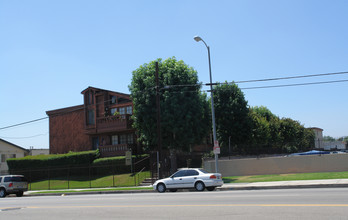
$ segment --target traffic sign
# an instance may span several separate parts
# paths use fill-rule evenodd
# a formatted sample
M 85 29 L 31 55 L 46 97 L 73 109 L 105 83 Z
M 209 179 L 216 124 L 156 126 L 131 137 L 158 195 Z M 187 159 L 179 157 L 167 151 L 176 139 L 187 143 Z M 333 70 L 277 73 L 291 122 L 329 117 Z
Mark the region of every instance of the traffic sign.
M 220 154 L 220 149 L 218 141 L 214 141 L 214 145 L 213 150 L 214 154 Z

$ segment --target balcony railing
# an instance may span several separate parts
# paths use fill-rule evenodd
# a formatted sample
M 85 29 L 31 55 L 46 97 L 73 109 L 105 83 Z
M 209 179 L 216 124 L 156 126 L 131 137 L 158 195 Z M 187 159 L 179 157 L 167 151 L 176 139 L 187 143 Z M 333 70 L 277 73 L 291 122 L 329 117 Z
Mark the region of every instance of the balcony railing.
M 97 118 L 96 123 L 96 128 L 98 133 L 109 132 L 120 131 L 127 130 L 132 128 L 132 124 L 131 115 L 116 115 L 118 116 L 113 116 L 103 117 Z
M 124 156 L 126 151 L 130 150 L 130 149 L 134 150 L 135 145 L 133 144 L 119 144 L 117 145 L 111 145 L 99 146 L 99 151 L 101 155 L 101 157 L 105 157 L 120 156 Z

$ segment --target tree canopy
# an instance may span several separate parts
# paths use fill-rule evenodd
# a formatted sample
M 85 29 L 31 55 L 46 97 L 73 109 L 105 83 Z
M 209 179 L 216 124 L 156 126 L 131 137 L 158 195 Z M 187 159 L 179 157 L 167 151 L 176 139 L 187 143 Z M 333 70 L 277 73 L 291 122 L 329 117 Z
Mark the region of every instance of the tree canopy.
M 233 154 L 257 154 L 288 153 L 308 150 L 314 147 L 314 132 L 306 128 L 298 122 L 289 118 L 280 118 L 274 114 L 267 108 L 263 106 L 249 107 L 243 93 L 236 84 L 226 84 L 228 83 L 214 87 L 214 98 L 216 113 L 216 119 L 217 135 L 220 142 L 222 155 L 227 155 L 229 148 L 229 138 Z
M 154 149 L 157 145 L 158 135 L 157 137 L 156 98 L 155 63 L 158 62 L 159 70 L 159 78 L 160 100 L 161 124 L 162 144 L 163 148 L 188 151 L 192 144 L 200 143 L 209 131 L 210 122 L 209 117 L 209 106 L 206 95 L 201 93 L 197 73 L 192 67 L 190 67 L 181 60 L 177 61 L 175 57 L 164 60 L 160 59 L 142 65 L 134 71 L 131 84 L 129 87 L 134 107 L 133 120 L 134 118 L 134 126 L 137 130 L 140 142 L 149 149 Z
M 236 84 L 226 84 L 219 85 L 214 87 L 214 101 L 216 122 L 217 134 L 221 147 L 222 152 L 226 152 L 230 140 L 233 150 L 239 151 L 241 146 L 245 141 L 250 139 L 251 131 L 251 121 L 249 115 L 248 105 L 243 93 Z

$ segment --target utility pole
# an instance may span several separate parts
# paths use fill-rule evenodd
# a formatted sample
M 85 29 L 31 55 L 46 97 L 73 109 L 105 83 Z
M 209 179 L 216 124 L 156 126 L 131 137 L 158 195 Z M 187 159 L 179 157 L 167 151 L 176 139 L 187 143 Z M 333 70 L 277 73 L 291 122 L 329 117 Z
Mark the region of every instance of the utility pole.
M 156 87 L 156 98 L 157 116 L 157 138 L 158 136 L 157 145 L 157 150 L 159 155 L 157 158 L 157 164 L 158 176 L 160 180 L 162 177 L 163 172 L 161 168 L 161 162 L 160 162 L 163 157 L 162 152 L 162 140 L 161 135 L 160 110 L 160 102 L 159 83 L 159 73 L 158 62 L 156 62 L 155 65 L 155 69 Z

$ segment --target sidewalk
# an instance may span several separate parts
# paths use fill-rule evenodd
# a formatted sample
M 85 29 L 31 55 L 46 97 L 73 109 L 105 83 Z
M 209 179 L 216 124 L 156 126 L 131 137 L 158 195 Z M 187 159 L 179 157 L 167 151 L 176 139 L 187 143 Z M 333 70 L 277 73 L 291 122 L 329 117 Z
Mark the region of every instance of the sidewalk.
M 344 187 L 348 187 L 348 179 L 330 179 L 326 180 L 308 180 L 286 181 L 265 182 L 245 183 L 229 183 L 225 184 L 221 187 L 217 189 L 221 191 L 226 190 L 246 190 L 269 189 L 280 189 L 303 188 L 325 188 Z
M 327 188 L 344 187 L 348 187 L 348 179 L 330 179 L 326 180 L 309 180 L 287 181 L 264 182 L 246 183 L 227 183 L 222 186 L 217 188 L 216 191 L 241 190 L 250 190 L 273 189 L 281 189 L 304 188 Z M 153 188 L 152 190 L 147 188 L 152 186 L 150 185 L 138 190 L 140 189 L 114 190 L 103 191 L 103 189 L 109 189 L 111 188 L 87 189 L 72 189 L 66 192 L 68 190 L 52 190 L 52 193 L 36 194 L 41 191 L 29 191 L 24 193 L 25 196 L 60 196 L 71 195 L 94 194 L 104 194 L 127 193 L 145 193 L 154 192 Z M 51 190 L 40 190 L 46 192 Z M 87 190 L 96 190 L 94 191 L 85 191 Z M 126 188 L 132 188 L 131 186 Z M 58 191 L 62 191 L 61 193 Z

